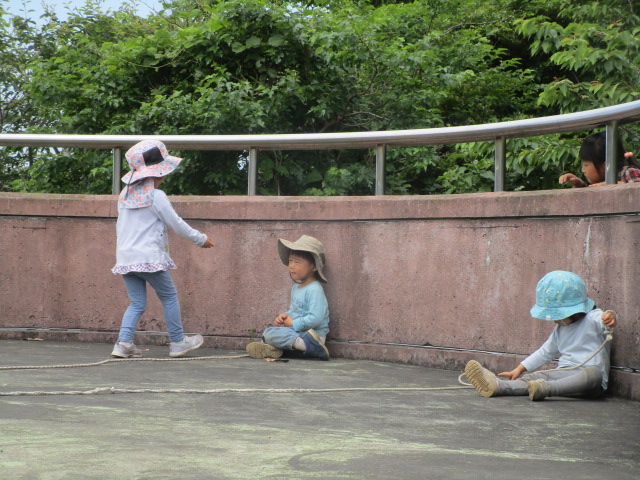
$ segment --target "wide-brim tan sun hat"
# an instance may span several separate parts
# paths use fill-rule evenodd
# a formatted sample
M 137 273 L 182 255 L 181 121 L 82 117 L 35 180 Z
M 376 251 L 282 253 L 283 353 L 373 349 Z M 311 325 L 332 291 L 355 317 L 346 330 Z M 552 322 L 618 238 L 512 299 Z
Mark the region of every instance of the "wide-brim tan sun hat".
M 321 281 L 327 282 L 327 280 L 323 273 L 323 269 L 326 262 L 323 244 L 315 238 L 307 235 L 302 235 L 299 239 L 293 242 L 283 239 L 278 239 L 278 249 L 281 260 L 285 265 L 289 265 L 289 256 L 291 251 L 305 251 L 311 253 L 314 259 L 317 272 Z

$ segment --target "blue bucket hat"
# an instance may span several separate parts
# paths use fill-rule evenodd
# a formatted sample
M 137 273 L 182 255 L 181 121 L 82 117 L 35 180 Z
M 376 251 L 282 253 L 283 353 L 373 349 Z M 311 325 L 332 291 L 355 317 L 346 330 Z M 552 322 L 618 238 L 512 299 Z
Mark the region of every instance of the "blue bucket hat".
M 587 297 L 585 284 L 581 277 L 571 272 L 561 271 L 554 271 L 547 274 L 538 282 L 536 290 L 536 303 L 530 310 L 531 315 L 535 318 L 552 321 L 562 320 L 576 313 L 585 313 L 591 311 L 595 305 L 594 301 Z

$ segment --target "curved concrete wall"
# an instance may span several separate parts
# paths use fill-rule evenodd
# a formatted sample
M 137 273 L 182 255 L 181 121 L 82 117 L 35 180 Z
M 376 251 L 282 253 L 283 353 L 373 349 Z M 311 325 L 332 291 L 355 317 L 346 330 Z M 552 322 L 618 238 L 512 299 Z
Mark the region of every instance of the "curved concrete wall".
M 637 302 L 640 267 L 636 254 L 640 235 L 640 184 L 557 191 L 414 197 L 172 197 L 175 210 L 194 227 L 211 235 L 217 247 L 203 250 L 171 234 L 172 255 L 179 268 L 172 274 L 179 290 L 186 331 L 206 333 L 209 345 L 225 348 L 240 348 L 288 307 L 289 278 L 277 255 L 276 238 L 296 239 L 304 233 L 318 237 L 326 245 L 328 283 L 325 287 L 331 308 L 330 349 L 334 355 L 408 362 L 460 370 L 469 358 L 477 358 L 496 369 L 512 369 L 523 356 L 537 348 L 548 336 L 553 325 L 529 317 L 537 281 L 548 271 L 562 269 L 576 272 L 586 280 L 589 294 L 599 306 L 618 310 L 622 321 L 615 333 L 612 365 L 639 370 L 640 325 Z M 116 207 L 115 196 L 0 194 L 0 263 L 1 275 L 0 320 L 4 339 L 32 335 L 113 342 L 128 301 L 122 280 L 110 272 L 114 262 Z M 165 337 L 152 332 L 165 331 L 158 299 L 150 295 L 149 309 L 139 327 L 149 333 L 140 343 L 166 341 Z M 640 398 L 640 374 L 614 370 L 611 377 L 614 393 L 630 398 Z

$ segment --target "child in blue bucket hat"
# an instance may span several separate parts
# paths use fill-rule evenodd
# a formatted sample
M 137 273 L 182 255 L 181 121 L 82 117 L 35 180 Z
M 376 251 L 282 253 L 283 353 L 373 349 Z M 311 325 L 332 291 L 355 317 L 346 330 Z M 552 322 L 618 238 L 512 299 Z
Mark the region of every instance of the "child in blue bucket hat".
M 513 370 L 496 375 L 473 360 L 466 365 L 465 372 L 467 378 L 480 394 L 485 397 L 508 395 L 528 395 L 533 402 L 552 396 L 582 396 L 595 397 L 602 396 L 607 388 L 610 360 L 610 348 L 608 341 L 612 338 L 608 330 L 617 324 L 617 314 L 612 310 L 603 311 L 595 306 L 595 302 L 587 296 L 584 281 L 576 274 L 564 271 L 554 271 L 545 275 L 538 283 L 536 290 L 536 304 L 529 310 L 532 316 L 542 320 L 555 322 L 556 326 L 548 339 L 539 349 L 524 360 Z M 534 371 L 558 356 L 558 368 L 553 370 Z

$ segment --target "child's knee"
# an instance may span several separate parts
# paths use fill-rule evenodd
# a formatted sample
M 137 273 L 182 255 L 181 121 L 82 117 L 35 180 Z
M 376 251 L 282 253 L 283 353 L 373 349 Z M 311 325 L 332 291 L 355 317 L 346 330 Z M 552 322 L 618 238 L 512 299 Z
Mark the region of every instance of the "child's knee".
M 279 328 L 277 327 L 268 327 L 268 328 L 264 330 L 262 337 L 264 342 L 267 343 L 272 343 L 275 337 L 275 335 L 273 335 L 277 332 L 274 332 L 275 328 Z
M 591 388 L 597 387 L 597 386 L 601 385 L 602 381 L 602 374 L 599 368 L 595 366 L 590 366 L 583 369 L 583 373 L 586 378 L 586 384 Z
M 130 299 L 130 308 L 140 312 L 144 312 L 145 311 L 147 307 L 147 303 L 146 299 L 139 299 L 134 298 Z

